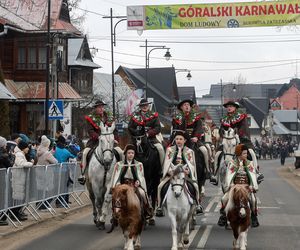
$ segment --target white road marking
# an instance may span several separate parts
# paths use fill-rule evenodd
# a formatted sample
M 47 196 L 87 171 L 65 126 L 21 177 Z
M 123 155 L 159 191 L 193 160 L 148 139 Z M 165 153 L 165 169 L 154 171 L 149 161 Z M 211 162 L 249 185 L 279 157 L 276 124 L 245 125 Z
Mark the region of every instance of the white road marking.
M 256 200 L 257 198 L 257 204 L 261 204 L 261 201 L 257 195 Z
M 197 249 L 203 249 L 205 246 L 209 236 L 211 232 L 213 226 L 211 225 L 210 225 L 206 226 L 206 227 L 200 240 L 197 246 Z
M 221 207 L 221 201 L 219 202 L 218 203 L 214 211 L 215 212 L 219 212 L 219 211 Z
M 196 225 L 194 230 L 190 233 L 189 238 L 189 244 L 186 245 L 187 250 L 188 249 L 193 241 L 201 226 Z
M 218 202 L 220 198 L 218 197 L 214 197 L 209 203 L 205 209 L 204 213 L 205 211 L 206 213 L 210 211 L 210 210 L 214 204 L 214 203 Z
M 279 204 L 281 205 L 286 204 L 279 198 L 275 198 L 275 201 Z
M 280 209 L 280 207 L 257 207 L 260 209 Z

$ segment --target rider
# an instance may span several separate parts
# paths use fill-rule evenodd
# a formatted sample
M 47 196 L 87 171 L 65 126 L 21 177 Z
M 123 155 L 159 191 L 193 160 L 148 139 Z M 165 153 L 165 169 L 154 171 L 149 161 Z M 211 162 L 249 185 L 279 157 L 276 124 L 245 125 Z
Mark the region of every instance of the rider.
M 188 135 L 187 146 L 192 149 L 194 148 L 193 145 L 194 143 L 198 146 L 200 151 L 203 156 L 205 167 L 208 173 L 210 173 L 209 164 L 209 158 L 207 148 L 203 145 L 204 138 L 203 123 L 202 125 L 201 115 L 193 108 L 194 104 L 193 100 L 185 99 L 176 106 L 179 111 L 175 116 L 172 121 L 172 132 L 170 140 L 172 145 L 174 138 L 173 132 L 175 132 L 178 130 L 186 131 Z
M 257 175 L 252 161 L 247 160 L 248 148 L 245 144 L 240 144 L 236 146 L 235 152 L 236 158 L 231 160 L 228 166 L 226 175 L 224 189 L 225 189 L 225 193 L 221 200 L 221 207 L 220 211 L 221 215 L 218 222 L 218 226 L 225 226 L 227 222 L 226 214 L 224 210 L 229 197 L 228 196 L 229 191 L 232 185 L 239 184 L 244 184 L 249 185 L 249 192 L 250 190 L 249 200 L 251 207 L 251 227 L 258 227 L 259 223 L 257 217 L 257 200 L 255 194 L 258 190 Z
M 174 166 L 180 164 L 185 166 L 184 170 L 188 177 L 187 182 L 188 180 L 188 185 L 189 193 L 194 197 L 192 197 L 197 205 L 196 208 L 196 213 L 199 214 L 203 212 L 203 210 L 199 202 L 199 190 L 197 182 L 197 175 L 195 167 L 195 160 L 194 151 L 189 148 L 185 146 L 187 134 L 183 131 L 177 131 L 175 135 L 175 145 L 167 148 L 166 152 L 166 156 L 163 167 L 163 175 L 162 180 L 158 187 L 158 207 L 156 211 L 156 216 L 160 217 L 164 216 L 163 212 L 162 207 L 164 200 L 165 195 L 168 189 L 170 183 L 170 179 L 172 175 Z
M 148 138 L 153 144 L 156 148 L 159 154 L 159 158 L 161 166 L 163 165 L 165 154 L 164 149 L 161 143 L 157 138 L 161 131 L 161 127 L 158 115 L 158 114 L 159 113 L 150 111 L 150 106 L 151 102 L 149 102 L 145 99 L 142 99 L 139 104 L 139 106 L 140 110 L 139 110 L 133 114 L 129 122 L 128 126 L 128 130 L 131 136 L 138 136 L 142 130 L 145 130 L 146 134 Z
M 239 137 L 240 141 L 240 143 L 245 144 L 248 148 L 252 161 L 256 161 L 254 163 L 258 176 L 259 182 L 263 181 L 263 176 L 258 170 L 257 162 L 255 153 L 253 149 L 254 147 L 250 139 L 250 132 L 248 123 L 247 118 L 247 114 L 239 110 L 240 106 L 238 102 L 230 101 L 229 101 L 223 105 L 227 110 L 227 114 L 221 119 L 221 137 L 222 135 L 222 129 L 226 130 L 229 128 L 237 129 L 237 133 Z
M 136 188 L 136 192 L 141 201 L 143 208 L 144 215 L 146 219 L 151 218 L 153 214 L 153 210 L 151 206 L 146 192 L 147 190 L 144 174 L 143 163 L 139 162 L 134 159 L 135 153 L 135 146 L 131 144 L 127 144 L 124 150 L 125 160 L 117 162 L 115 166 L 112 174 L 111 183 L 111 188 L 113 188 L 119 184 L 126 184 L 134 186 Z
M 99 137 L 101 133 L 100 125 L 102 121 L 102 123 L 107 126 L 111 126 L 115 120 L 111 112 L 107 112 L 104 108 L 107 104 L 100 100 L 97 100 L 93 106 L 95 110 L 89 115 L 85 116 L 85 120 L 86 120 L 89 128 L 88 129 L 89 139 L 84 150 L 83 149 L 82 158 L 81 171 L 82 173 L 78 180 L 80 184 L 84 185 L 86 179 L 85 176 L 86 169 L 87 163 L 87 156 L 91 149 L 93 149 L 98 146 L 99 141 Z M 116 150 L 119 157 L 122 155 L 122 150 L 118 147 L 114 147 L 115 151 Z M 118 137 L 117 130 L 115 130 L 114 133 L 115 139 L 115 143 L 118 144 Z

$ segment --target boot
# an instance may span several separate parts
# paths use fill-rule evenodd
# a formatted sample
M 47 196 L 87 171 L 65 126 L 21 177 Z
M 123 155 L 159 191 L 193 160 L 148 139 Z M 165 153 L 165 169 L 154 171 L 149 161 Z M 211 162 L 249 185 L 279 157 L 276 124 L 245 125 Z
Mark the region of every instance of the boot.
M 164 213 L 162 208 L 161 207 L 157 207 L 156 212 L 156 216 L 159 217 L 164 217 Z
M 211 175 L 210 178 L 210 183 L 214 185 L 218 185 L 217 178 L 215 175 Z
M 253 213 L 251 213 L 251 227 L 258 227 L 260 225 L 258 221 L 257 215 L 256 215 Z
M 77 179 L 80 184 L 83 185 L 85 184 L 86 180 L 85 176 L 84 175 L 80 175 L 82 176 L 78 177 L 78 179 Z
M 201 204 L 197 204 L 196 207 L 196 214 L 199 215 L 204 213 L 203 210 L 203 208 Z
M 222 226 L 226 226 L 227 222 L 227 219 L 226 214 L 223 207 L 222 209 L 221 207 L 220 211 L 220 215 L 221 214 L 218 221 L 218 225 L 224 227 Z
M 259 184 L 264 180 L 264 176 L 261 172 L 257 172 L 257 183 Z

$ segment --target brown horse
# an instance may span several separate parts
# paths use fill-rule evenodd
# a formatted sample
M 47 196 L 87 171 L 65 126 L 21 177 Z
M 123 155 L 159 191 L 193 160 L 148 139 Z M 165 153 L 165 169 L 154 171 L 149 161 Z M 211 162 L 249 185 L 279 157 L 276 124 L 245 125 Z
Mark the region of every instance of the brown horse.
M 128 250 L 141 249 L 140 235 L 142 231 L 144 223 L 142 216 L 142 213 L 140 201 L 133 187 L 126 184 L 122 184 L 112 188 L 112 198 L 113 220 L 116 221 L 121 226 L 125 240 L 124 249 Z M 114 229 L 112 227 L 111 231 Z
M 227 204 L 225 208 L 225 211 L 231 227 L 233 231 L 234 237 L 233 245 L 234 249 L 238 249 L 245 250 L 247 245 L 247 237 L 248 229 L 250 225 L 250 211 L 249 196 L 249 192 L 248 185 L 236 184 L 230 189 L 229 194 L 229 199 Z

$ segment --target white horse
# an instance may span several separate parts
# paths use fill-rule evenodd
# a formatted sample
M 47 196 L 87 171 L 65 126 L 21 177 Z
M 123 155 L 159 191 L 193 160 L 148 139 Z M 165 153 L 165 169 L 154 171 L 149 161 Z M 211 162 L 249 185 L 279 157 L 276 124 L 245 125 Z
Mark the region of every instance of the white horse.
M 166 197 L 166 203 L 167 207 L 168 215 L 171 221 L 172 233 L 172 246 L 171 250 L 183 249 L 184 245 L 189 243 L 189 226 L 195 207 L 192 203 L 191 198 L 187 193 L 187 189 L 185 175 L 182 164 L 175 167 L 173 175 L 170 181 L 170 185 Z
M 233 158 L 235 154 L 235 148 L 240 142 L 238 134 L 236 134 L 236 131 L 232 128 L 228 128 L 228 129 L 223 131 L 222 142 L 223 151 L 218 151 L 215 156 L 214 166 L 215 170 L 215 174 L 220 182 L 223 190 L 223 187 L 225 179 L 227 164 Z
M 102 215 L 105 209 L 107 215 L 108 206 L 109 202 L 104 202 L 104 197 L 107 197 L 110 190 L 109 191 L 108 185 L 110 184 L 113 168 L 112 166 L 116 163 L 116 159 L 113 152 L 114 142 L 114 136 L 113 132 L 115 128 L 114 122 L 110 127 L 106 126 L 105 127 L 101 121 L 100 127 L 101 131 L 101 135 L 99 137 L 99 143 L 97 147 L 94 151 L 91 157 L 88 167 L 86 182 L 86 184 L 93 207 L 93 218 L 94 222 L 99 229 L 105 229 L 105 220 Z

